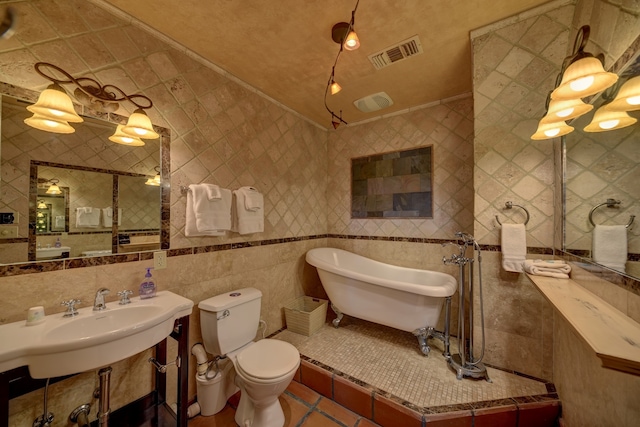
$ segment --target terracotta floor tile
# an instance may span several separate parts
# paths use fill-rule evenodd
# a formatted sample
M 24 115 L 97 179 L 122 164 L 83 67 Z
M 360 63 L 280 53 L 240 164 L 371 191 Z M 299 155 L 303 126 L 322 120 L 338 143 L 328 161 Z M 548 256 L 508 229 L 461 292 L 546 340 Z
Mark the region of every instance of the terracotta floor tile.
M 373 400 L 371 391 L 348 380 L 336 375 L 334 378 L 334 400 L 341 405 L 362 416 L 368 418 L 372 418 Z
M 554 427 L 560 414 L 560 403 L 557 401 L 551 401 L 547 402 L 535 402 L 518 404 L 518 427 Z
M 324 415 L 318 412 L 314 411 L 307 418 L 301 426 L 302 427 L 343 427 L 342 425 L 336 422 Z
M 298 425 L 300 421 L 308 414 L 311 408 L 299 400 L 286 394 L 284 394 L 279 397 L 279 400 L 285 415 L 285 423 L 284 427 L 294 427 Z
M 287 388 L 287 391 L 297 397 L 303 400 L 311 405 L 315 405 L 321 397 L 317 392 L 306 386 L 293 380 Z
M 400 426 L 405 427 L 422 427 L 422 415 L 389 399 L 376 395 L 374 401 L 374 417 L 373 421 L 384 427 L 396 427 Z
M 306 361 L 302 360 L 300 365 L 301 371 L 301 383 L 311 388 L 328 398 L 332 398 L 332 374 L 325 370 Z
M 357 422 L 356 427 L 380 427 L 379 425 L 375 423 L 368 419 L 364 418 L 359 418 L 361 419 Z
M 207 417 L 199 415 L 189 420 L 188 421 L 188 427 L 229 427 L 236 426 L 234 419 L 235 413 L 235 409 L 227 404 L 224 409 L 220 412 L 212 416 L 207 416 Z
M 487 408 L 474 409 L 474 427 L 517 427 L 517 408 L 514 403 L 513 405 L 503 406 Z
M 350 427 L 354 426 L 356 422 L 360 417 L 358 415 L 342 406 L 331 400 L 326 398 L 322 398 L 316 406 L 316 410 L 328 415 L 338 421 Z

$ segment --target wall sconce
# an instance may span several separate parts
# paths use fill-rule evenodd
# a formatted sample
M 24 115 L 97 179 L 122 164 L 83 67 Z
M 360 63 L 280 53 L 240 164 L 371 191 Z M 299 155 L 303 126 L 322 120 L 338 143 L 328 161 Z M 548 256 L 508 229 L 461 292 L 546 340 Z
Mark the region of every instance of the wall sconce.
M 615 98 L 611 103 L 607 104 L 607 109 L 614 111 L 629 111 L 640 110 L 640 75 L 629 79 L 621 86 Z
M 59 180 L 55 178 L 51 178 L 48 182 L 52 183 L 46 191 L 46 194 L 57 195 L 63 193 L 57 184 Z
M 146 144 L 140 138 L 132 136 L 123 132 L 124 125 L 118 125 L 114 134 L 108 138 L 112 142 L 124 145 L 135 146 L 143 146 Z
M 530 138 L 534 140 L 543 140 L 565 135 L 573 131 L 572 127 L 567 125 L 564 121 L 576 118 L 590 111 L 594 106 L 582 102 L 581 98 L 592 95 L 605 90 L 615 84 L 618 79 L 617 74 L 605 71 L 603 66 L 605 57 L 601 54 L 597 57 L 590 53 L 584 51 L 590 32 L 590 27 L 586 25 L 581 27 L 576 35 L 572 54 L 563 60 L 561 70 L 556 79 L 555 88 L 547 96 L 545 116 L 540 120 L 538 128 Z
M 156 186 L 160 186 L 161 184 L 161 178 L 159 170 L 159 166 L 157 166 L 153 169 L 157 172 L 154 178 L 149 177 L 145 183 L 145 185 Z
M 330 92 L 333 96 L 342 90 L 341 86 L 335 80 L 335 68 L 343 49 L 351 51 L 360 47 L 360 42 L 358 37 L 354 30 L 355 14 L 360 0 L 357 0 L 350 22 L 339 22 L 332 27 L 332 40 L 341 45 L 336 57 L 329 80 L 326 87 L 324 101 L 326 110 L 331 114 L 333 128 L 337 129 L 341 123 L 349 124 L 342 119 L 342 112 L 340 109 L 340 115 L 335 114 L 327 105 L 327 94 Z
M 38 200 L 37 209 L 48 209 L 47 205 L 45 204 L 43 200 Z
M 96 110 L 104 112 L 113 112 L 119 108 L 119 102 L 128 101 L 137 107 L 125 126 L 119 127 L 113 137 L 122 140 L 118 132 L 134 138 L 155 139 L 159 137 L 144 110 L 151 108 L 153 104 L 149 98 L 139 94 L 129 95 L 116 86 L 110 85 L 102 85 L 94 79 L 85 77 L 75 78 L 59 67 L 49 63 L 39 62 L 33 65 L 37 73 L 53 83 L 42 92 L 37 103 L 26 108 L 35 115 L 24 120 L 26 124 L 38 129 L 56 133 L 73 133 L 75 129 L 68 122 L 77 123 L 84 121 L 75 111 L 72 100 L 61 85 L 66 84 L 75 84 L 74 96 L 80 103 Z M 63 75 L 66 79 L 59 79 L 54 77 L 55 73 Z

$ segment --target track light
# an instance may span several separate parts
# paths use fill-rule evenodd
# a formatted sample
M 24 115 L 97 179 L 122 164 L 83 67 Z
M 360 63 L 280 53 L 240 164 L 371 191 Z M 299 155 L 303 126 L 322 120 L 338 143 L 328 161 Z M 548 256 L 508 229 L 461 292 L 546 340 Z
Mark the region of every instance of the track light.
M 110 85 L 102 85 L 94 79 L 85 77 L 75 78 L 59 67 L 49 63 L 39 62 L 33 65 L 37 73 L 53 83 L 41 93 L 36 104 L 26 107 L 35 115 L 23 121 L 28 125 L 41 130 L 58 133 L 71 133 L 76 130 L 67 122 L 78 123 L 84 121 L 75 111 L 72 100 L 61 85 L 66 84 L 75 84 L 74 97 L 82 104 L 102 112 L 113 112 L 119 108 L 119 102 L 126 101 L 130 102 L 137 108 L 129 118 L 127 125 L 119 128 L 110 140 L 121 143 L 123 133 L 135 138 L 155 139 L 160 136 L 154 131 L 150 120 L 144 111 L 152 107 L 153 103 L 148 97 L 138 94 L 129 95 L 116 86 Z M 67 80 L 55 78 L 57 75 L 63 75 Z M 130 145 L 145 145 L 143 144 L 128 144 Z

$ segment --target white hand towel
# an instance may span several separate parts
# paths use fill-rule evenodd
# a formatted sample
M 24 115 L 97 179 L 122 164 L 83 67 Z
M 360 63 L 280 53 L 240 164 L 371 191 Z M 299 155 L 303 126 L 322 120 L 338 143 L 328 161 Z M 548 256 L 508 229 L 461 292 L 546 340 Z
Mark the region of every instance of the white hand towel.
M 97 208 L 95 209 L 91 207 L 80 207 L 76 209 L 76 227 L 80 228 L 87 227 L 98 227 L 100 220 L 100 209 Z
M 113 223 L 113 210 L 111 207 L 107 207 L 102 209 L 102 219 L 103 227 L 112 227 Z M 118 222 L 117 220 L 118 225 L 122 225 L 122 208 L 118 208 Z
M 524 271 L 533 275 L 537 275 L 560 278 L 569 278 L 569 274 L 572 268 L 562 260 L 524 260 L 523 267 Z
M 199 184 L 191 184 L 187 193 L 185 233 L 186 237 L 201 236 L 221 236 L 225 235 L 225 230 L 231 229 L 231 203 L 232 195 L 230 190 L 222 189 L 220 199 L 209 200 L 206 188 Z
M 592 249 L 592 253 L 593 261 L 610 268 L 624 273 L 626 269 L 627 256 L 628 252 L 627 233 L 627 229 L 625 225 L 596 225 L 593 232 Z
M 54 225 L 55 223 L 55 228 L 64 228 L 65 226 L 65 217 L 64 215 L 62 216 L 55 216 L 55 220 Z
M 264 217 L 263 196 L 259 193 L 259 197 L 253 193 L 258 191 L 250 187 L 242 187 L 234 192 L 234 218 L 233 231 L 236 231 L 240 234 L 250 234 L 264 231 Z M 248 192 L 252 193 L 253 199 L 259 204 L 255 205 L 251 201 L 248 206 L 254 206 L 253 210 L 247 209 L 246 194 Z M 246 190 L 250 188 L 252 190 Z
M 263 208 L 263 196 L 258 190 L 253 187 L 242 187 L 238 190 L 244 194 L 245 209 L 251 211 L 256 211 Z
M 207 197 L 209 201 L 216 199 L 220 199 L 222 196 L 221 197 L 221 192 L 219 186 L 212 184 L 200 184 L 204 189 L 206 191 Z
M 525 260 L 526 254 L 526 230 L 524 224 L 502 224 L 501 236 L 502 256 L 502 265 L 505 271 L 516 272 L 523 272 L 523 267 L 522 265 Z

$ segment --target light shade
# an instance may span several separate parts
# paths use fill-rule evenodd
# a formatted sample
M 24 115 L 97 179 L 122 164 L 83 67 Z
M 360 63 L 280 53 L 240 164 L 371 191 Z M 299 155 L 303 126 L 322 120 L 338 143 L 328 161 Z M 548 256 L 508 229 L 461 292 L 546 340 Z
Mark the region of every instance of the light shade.
M 77 123 L 83 122 L 83 119 L 75 111 L 71 99 L 60 85 L 54 83 L 41 93 L 36 104 L 31 105 L 26 107 L 28 111 L 46 118 L 53 120 Z
M 637 119 L 633 118 L 623 111 L 612 111 L 603 106 L 596 111 L 592 120 L 583 130 L 587 132 L 601 132 L 623 128 L 631 125 L 637 122 Z
M 153 178 L 148 178 L 146 182 L 145 181 L 145 185 L 158 186 L 162 185 L 161 184 L 161 177 L 159 173 Z
M 47 189 L 46 194 L 54 194 L 52 195 L 60 194 L 62 193 L 60 188 L 59 187 L 56 183 L 54 183 Z
M 133 146 L 143 146 L 146 144 L 140 138 L 131 136 L 132 135 L 127 134 L 122 131 L 123 125 L 118 125 L 116 131 L 113 135 L 108 138 L 112 142 L 124 145 Z
M 618 78 L 617 74 L 605 71 L 600 60 L 594 57 L 585 57 L 574 62 L 568 66 L 563 75 L 561 83 L 551 94 L 551 99 L 558 100 L 564 100 L 582 98 L 600 92 L 614 84 Z
M 559 122 L 545 123 L 540 122 L 536 131 L 531 137 L 532 140 L 544 140 L 562 136 L 571 132 L 575 129 L 568 125 L 563 121 Z
M 39 200 L 37 205 L 37 209 L 48 209 L 47 205 L 45 204 L 43 200 Z
M 338 83 L 332 80 L 332 82 L 330 86 L 331 94 L 334 95 L 341 91 L 342 88 L 341 87 Z
M 548 112 L 540 121 L 542 123 L 551 123 L 561 121 L 565 121 L 576 118 L 592 110 L 594 105 L 584 103 L 581 99 L 574 99 L 572 100 L 553 100 L 549 103 Z
M 355 31 L 352 29 L 347 36 L 344 41 L 343 46 L 345 50 L 349 50 L 350 51 L 358 49 L 360 45 L 359 39 Z
M 620 88 L 614 100 L 610 103 L 606 105 L 606 109 L 614 111 L 629 111 L 640 110 L 640 76 L 636 76 L 626 81 Z
M 56 133 L 67 134 L 74 133 L 75 129 L 63 120 L 51 118 L 35 113 L 34 115 L 26 119 L 24 119 L 24 123 L 34 128 L 45 131 Z
M 134 137 L 148 139 L 155 139 L 160 137 L 153 129 L 150 119 L 142 109 L 136 109 L 129 118 L 127 124 L 120 130 L 124 133 Z

